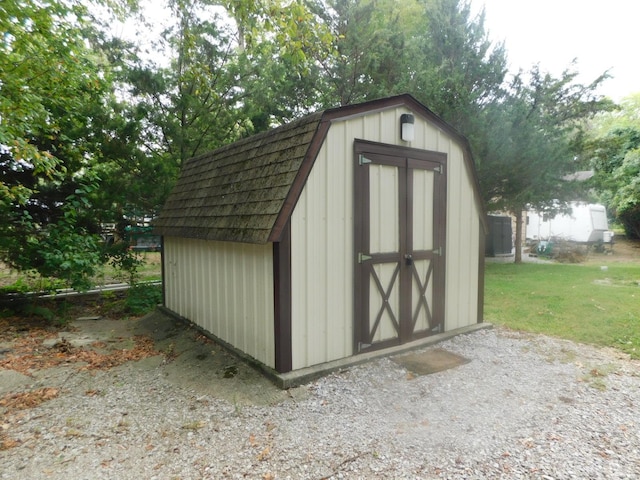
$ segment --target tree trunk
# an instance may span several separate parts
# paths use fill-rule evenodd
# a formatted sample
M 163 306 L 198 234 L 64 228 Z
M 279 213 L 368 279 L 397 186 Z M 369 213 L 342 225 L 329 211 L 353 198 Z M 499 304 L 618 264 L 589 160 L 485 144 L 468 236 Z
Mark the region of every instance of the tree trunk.
M 522 263 L 522 227 L 523 211 L 521 208 L 516 210 L 514 213 L 516 219 L 515 240 L 515 263 L 517 264 Z

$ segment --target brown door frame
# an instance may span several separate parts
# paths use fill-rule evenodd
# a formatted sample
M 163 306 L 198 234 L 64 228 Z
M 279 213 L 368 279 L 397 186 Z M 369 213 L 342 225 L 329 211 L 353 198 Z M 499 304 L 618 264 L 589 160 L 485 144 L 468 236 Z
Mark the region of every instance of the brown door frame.
M 358 353 L 408 342 L 444 330 L 444 295 L 446 244 L 446 176 L 447 156 L 443 153 L 366 141 L 356 140 L 354 144 L 354 235 L 354 352 Z M 399 252 L 373 255 L 364 265 L 359 262 L 359 253 L 370 253 L 369 208 L 369 170 L 366 163 L 361 165 L 360 155 L 368 155 L 378 164 L 397 166 L 406 180 L 400 182 L 399 189 L 401 212 L 405 214 L 399 223 Z M 401 294 L 397 323 L 398 337 L 373 344 L 365 340 L 365 333 L 369 335 L 368 301 L 370 297 L 370 279 L 372 264 L 397 262 L 399 269 L 397 281 Z M 440 248 L 439 255 L 431 251 L 413 251 L 413 224 L 408 219 L 413 219 L 413 169 L 438 170 L 442 176 L 434 184 L 434 248 Z M 409 268 L 404 257 L 407 251 L 418 260 L 431 258 L 432 274 L 432 295 L 431 328 L 414 333 L 415 321 L 411 298 L 413 268 Z

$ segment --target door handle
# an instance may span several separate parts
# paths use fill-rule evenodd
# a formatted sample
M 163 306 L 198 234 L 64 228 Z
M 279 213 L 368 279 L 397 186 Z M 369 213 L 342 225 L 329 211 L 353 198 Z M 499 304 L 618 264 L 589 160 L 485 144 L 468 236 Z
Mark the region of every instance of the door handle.
M 411 266 L 413 263 L 412 255 L 410 254 L 405 254 L 404 256 L 406 265 L 409 266 Z

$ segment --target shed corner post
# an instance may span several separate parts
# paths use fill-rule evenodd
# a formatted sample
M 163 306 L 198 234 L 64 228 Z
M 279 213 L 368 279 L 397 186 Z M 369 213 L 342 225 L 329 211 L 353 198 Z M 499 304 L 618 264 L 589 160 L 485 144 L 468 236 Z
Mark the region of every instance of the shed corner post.
M 286 224 L 278 241 L 273 242 L 274 319 L 275 368 L 278 373 L 285 373 L 292 370 L 292 290 L 291 271 L 291 225 L 289 220 Z
M 165 254 L 164 250 L 165 238 L 163 234 L 160 238 L 160 253 L 161 275 L 161 279 L 162 301 L 162 306 L 166 308 L 166 281 Z
M 477 317 L 477 323 L 484 323 L 484 301 L 485 279 L 485 256 L 486 238 L 488 233 L 484 231 L 481 224 L 479 239 L 479 247 L 478 270 L 478 294 Z

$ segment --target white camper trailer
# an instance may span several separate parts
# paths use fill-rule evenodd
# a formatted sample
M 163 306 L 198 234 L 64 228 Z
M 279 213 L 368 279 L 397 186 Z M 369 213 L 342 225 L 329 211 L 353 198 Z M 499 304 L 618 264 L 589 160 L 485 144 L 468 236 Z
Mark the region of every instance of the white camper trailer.
M 534 241 L 545 241 L 555 238 L 581 243 L 595 243 L 599 242 L 610 243 L 613 238 L 613 232 L 609 232 L 606 211 L 604 205 L 573 202 L 570 204 L 571 214 L 559 214 L 554 217 L 550 217 L 546 214 L 534 211 L 527 211 L 526 239 Z

